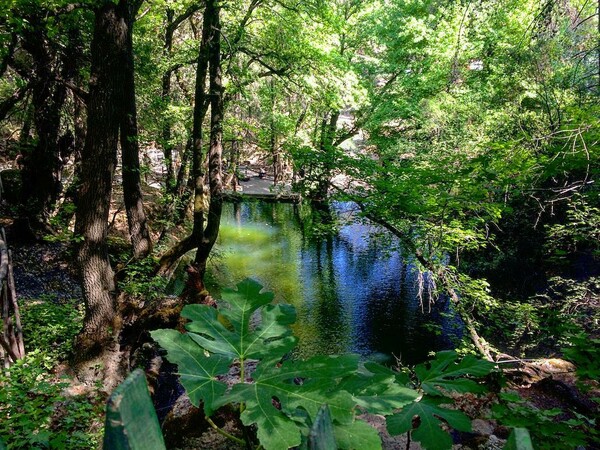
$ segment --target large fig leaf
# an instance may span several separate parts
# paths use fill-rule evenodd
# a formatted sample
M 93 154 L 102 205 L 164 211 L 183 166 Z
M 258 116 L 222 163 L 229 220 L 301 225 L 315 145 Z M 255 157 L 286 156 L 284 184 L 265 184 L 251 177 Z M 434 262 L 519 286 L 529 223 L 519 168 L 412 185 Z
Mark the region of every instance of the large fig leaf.
M 338 424 L 352 424 L 354 419 L 353 409 L 356 403 L 348 392 L 334 389 L 337 380 L 357 370 L 358 356 L 354 355 L 336 356 L 318 356 L 305 361 L 289 361 L 279 364 L 273 359 L 265 360 L 260 363 L 253 374 L 254 383 L 240 383 L 235 385 L 226 397 L 227 402 L 245 402 L 245 409 L 241 416 L 242 422 L 247 426 L 257 424 L 259 440 L 265 449 L 284 449 L 299 445 L 301 440 L 300 430 L 291 418 L 299 407 L 307 412 L 311 420 L 315 420 L 321 405 L 327 404 L 333 420 Z
M 408 404 L 416 400 L 420 396 L 417 391 L 402 386 L 397 383 L 397 373 L 383 366 L 373 363 L 368 363 L 363 366 L 360 371 L 349 376 L 342 380 L 338 387 L 351 393 L 357 404 L 369 412 L 377 414 L 390 414 L 395 410 Z
M 467 392 L 480 393 L 485 391 L 485 387 L 470 379 L 463 376 L 481 377 L 490 373 L 495 367 L 493 363 L 479 359 L 472 355 L 467 355 L 459 361 L 459 357 L 457 353 L 453 351 L 442 351 L 437 354 L 435 359 L 426 364 L 420 364 L 415 367 L 415 372 L 421 382 L 421 387 L 426 394 L 433 395 L 444 395 L 440 388 L 446 391 L 453 391 L 462 393 Z
M 260 293 L 262 286 L 253 280 L 247 279 L 237 285 L 238 290 L 223 290 L 223 303 L 219 310 L 205 305 L 187 305 L 182 312 L 182 316 L 190 320 L 186 327 L 191 333 L 191 338 L 199 345 L 213 353 L 224 355 L 241 360 L 252 359 L 260 359 L 266 356 L 273 357 L 280 357 L 292 350 L 296 342 L 289 325 L 295 322 L 296 317 L 294 307 L 287 305 L 269 305 L 273 298 L 272 293 Z M 262 307 L 259 324 L 254 328 L 250 326 L 252 316 L 257 309 Z
M 177 365 L 181 383 L 184 387 L 193 405 L 198 406 L 203 399 L 205 414 L 210 415 L 218 405 L 227 388 L 226 384 L 217 380 L 216 376 L 227 372 L 231 363 L 231 359 L 218 355 L 207 356 L 202 348 L 192 340 L 189 334 L 182 334 L 174 330 L 163 329 L 150 332 L 152 337 L 167 351 L 167 359 Z
M 471 421 L 465 414 L 459 411 L 447 409 L 439 406 L 448 399 L 425 397 L 419 401 L 405 407 L 399 412 L 391 416 L 387 416 L 387 429 L 391 435 L 397 435 L 405 433 L 413 429 L 413 418 L 418 415 L 420 422 L 418 426 L 412 433 L 413 440 L 420 442 L 423 447 L 428 450 L 444 450 L 452 448 L 452 440 L 449 434 L 442 429 L 440 418 L 444 420 L 453 428 L 459 431 L 471 431 Z
M 334 428 L 334 433 L 337 443 L 339 449 L 350 450 L 381 450 L 382 446 L 381 439 L 377 430 L 367 423 L 355 419 L 354 423 L 337 425 Z
M 254 280 L 247 278 L 236 285 L 237 290 L 228 288 L 223 290 L 221 296 L 226 305 L 221 306 L 221 311 L 230 321 L 234 327 L 242 333 L 246 333 L 248 330 L 251 316 L 259 307 L 271 304 L 274 298 L 274 294 L 270 292 L 261 293 L 263 286 Z

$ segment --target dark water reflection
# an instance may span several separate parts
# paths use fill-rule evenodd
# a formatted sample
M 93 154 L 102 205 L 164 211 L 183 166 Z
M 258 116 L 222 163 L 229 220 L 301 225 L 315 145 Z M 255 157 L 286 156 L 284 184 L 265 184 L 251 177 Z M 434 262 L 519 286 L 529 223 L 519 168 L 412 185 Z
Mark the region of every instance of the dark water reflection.
M 427 352 L 450 348 L 460 335 L 456 321 L 443 300 L 439 300 L 430 313 L 426 308 L 423 313 L 418 296 L 418 275 L 409 258 L 404 261 L 394 239 L 380 229 L 355 219 L 352 204 L 335 204 L 334 209 L 341 222 L 338 232 L 330 237 L 316 237 L 309 232 L 306 224 L 311 221 L 311 210 L 295 205 L 253 202 L 225 205 L 220 236 L 210 270 L 214 284 L 211 288 L 218 291 L 219 286 L 232 286 L 247 276 L 254 278 L 275 294 L 277 299 L 294 305 L 298 312 L 298 321 L 294 330 L 300 341 L 298 352 L 303 356 L 325 353 L 355 352 L 366 356 L 374 354 L 397 355 L 406 363 L 414 363 L 425 359 Z

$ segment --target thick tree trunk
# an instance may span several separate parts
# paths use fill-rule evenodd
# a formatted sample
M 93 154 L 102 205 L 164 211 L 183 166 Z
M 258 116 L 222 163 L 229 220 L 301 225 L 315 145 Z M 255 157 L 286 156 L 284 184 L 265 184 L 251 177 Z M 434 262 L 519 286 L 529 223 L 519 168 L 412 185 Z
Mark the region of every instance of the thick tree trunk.
M 192 239 L 195 247 L 201 242 L 203 233 L 207 199 L 208 193 L 205 184 L 203 140 L 203 124 L 209 104 L 209 98 L 206 91 L 206 79 L 208 68 L 211 42 L 214 33 L 212 16 L 209 5 L 213 2 L 208 2 L 204 14 L 202 36 L 197 67 L 195 89 L 195 102 L 193 116 L 192 145 L 192 175 L 194 186 L 194 205 Z
M 130 237 L 133 249 L 133 255 L 135 259 L 142 259 L 152 251 L 152 244 L 147 224 L 141 187 L 137 116 L 134 73 L 133 42 L 133 28 L 138 6 L 130 1 L 121 0 L 119 7 L 126 19 L 127 29 L 127 39 L 123 62 L 124 74 L 124 93 L 123 112 L 121 116 L 120 137 L 122 156 L 124 200 L 128 222 Z
M 86 309 L 83 328 L 77 338 L 74 360 L 76 372 L 81 379 L 87 382 L 102 379 L 108 391 L 121 379 L 121 373 L 118 336 L 120 328 L 120 318 L 115 293 L 116 287 L 106 245 L 108 217 L 117 152 L 118 137 L 124 96 L 125 76 L 122 65 L 123 56 L 127 43 L 127 24 L 114 3 L 108 2 L 96 11 L 94 34 L 91 49 L 92 61 L 89 90 L 87 135 L 82 153 L 81 182 L 76 220 L 76 234 L 84 239 L 77 254 Z

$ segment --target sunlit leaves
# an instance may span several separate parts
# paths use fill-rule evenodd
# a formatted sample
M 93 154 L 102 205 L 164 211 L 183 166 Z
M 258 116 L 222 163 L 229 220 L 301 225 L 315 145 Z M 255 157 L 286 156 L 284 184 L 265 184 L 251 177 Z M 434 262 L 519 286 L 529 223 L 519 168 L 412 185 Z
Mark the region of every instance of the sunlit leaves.
M 228 304 L 218 311 L 211 307 L 204 305 L 187 305 L 182 312 L 182 316 L 192 320 L 186 327 L 190 332 L 191 339 L 204 348 L 214 353 L 224 355 L 242 360 L 251 359 L 259 359 L 266 356 L 275 357 L 281 357 L 292 349 L 295 345 L 295 339 L 292 335 L 289 325 L 295 321 L 295 311 L 290 305 L 268 305 L 273 299 L 273 293 L 260 293 L 262 286 L 255 281 L 247 279 L 237 285 L 238 290 L 223 290 L 223 300 Z M 254 312 L 262 306 L 260 324 L 253 329 L 250 325 Z
M 387 430 L 393 435 L 405 433 L 412 430 L 412 437 L 428 450 L 440 450 L 452 448 L 452 439 L 445 429 L 444 422 L 457 431 L 471 431 L 471 424 L 469 418 L 460 411 L 447 408 L 441 405 L 450 403 L 452 399 L 445 397 L 454 392 L 464 393 L 468 392 L 479 393 L 485 392 L 485 388 L 474 380 L 487 375 L 494 369 L 494 364 L 478 359 L 471 355 L 466 356 L 460 360 L 455 351 L 444 351 L 438 353 L 432 361 L 417 365 L 415 371 L 422 396 L 387 418 Z

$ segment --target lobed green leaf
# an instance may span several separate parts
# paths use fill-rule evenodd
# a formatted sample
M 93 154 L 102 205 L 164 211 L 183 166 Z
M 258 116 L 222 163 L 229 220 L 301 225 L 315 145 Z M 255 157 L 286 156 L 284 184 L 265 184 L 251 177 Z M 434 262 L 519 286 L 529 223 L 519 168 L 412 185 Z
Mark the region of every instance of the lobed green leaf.
M 206 355 L 202 348 L 191 338 L 190 334 L 182 334 L 174 330 L 163 330 L 151 331 L 152 338 L 160 344 L 167 352 L 167 357 L 169 361 L 177 365 L 181 383 L 184 387 L 193 405 L 198 407 L 201 401 L 204 401 L 204 408 L 206 415 L 212 414 L 217 407 L 223 404 L 220 402 L 228 386 L 215 378 L 219 375 L 227 373 L 232 362 L 230 358 L 217 355 Z
M 453 428 L 457 430 L 466 432 L 471 431 L 471 421 L 465 414 L 459 411 L 448 409 L 438 406 L 448 400 L 425 397 L 419 401 L 411 404 L 405 407 L 399 412 L 391 416 L 387 417 L 387 429 L 391 435 L 397 435 L 405 433 L 412 430 L 412 436 L 414 440 L 419 442 L 428 450 L 443 450 L 450 449 L 452 445 L 452 440 L 449 434 L 441 428 L 441 418 Z M 417 428 L 413 430 L 413 419 L 416 415 L 419 417 L 420 422 Z

